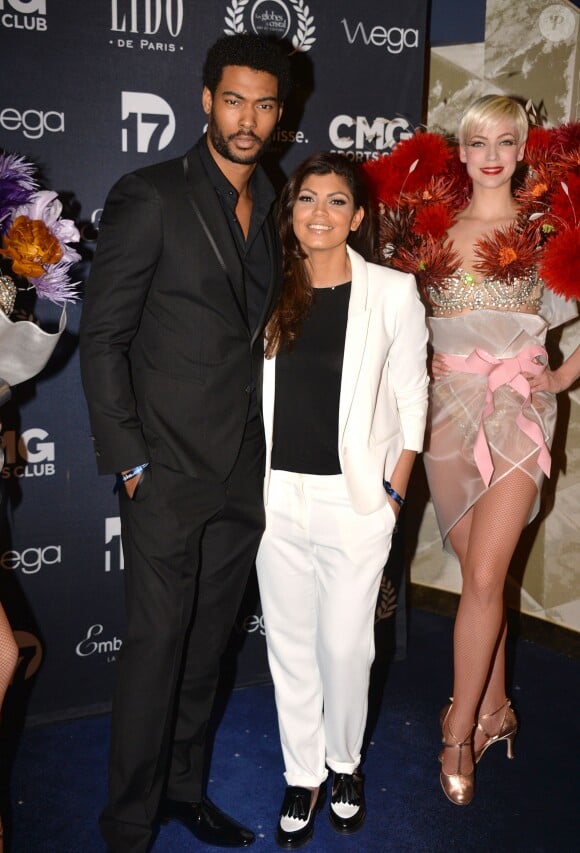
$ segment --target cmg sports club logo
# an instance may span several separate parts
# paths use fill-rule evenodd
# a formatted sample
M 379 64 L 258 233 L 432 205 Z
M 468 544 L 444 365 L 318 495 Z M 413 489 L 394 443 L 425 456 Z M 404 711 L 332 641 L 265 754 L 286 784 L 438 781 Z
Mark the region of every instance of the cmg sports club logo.
M 46 0 L 0 0 L 0 25 L 5 28 L 11 30 L 23 30 L 39 32 L 47 32 L 46 7 Z
M 391 120 L 381 116 L 370 119 L 366 116 L 356 116 L 341 114 L 332 118 L 329 125 L 329 137 L 333 152 L 341 153 L 350 159 L 358 162 L 371 159 L 377 159 L 381 156 L 389 153 L 397 143 L 412 136 L 414 131 L 413 127 L 407 119 L 401 117 Z
M 316 41 L 314 19 L 307 4 L 302 0 L 251 0 L 231 0 L 231 4 L 226 7 L 224 34 L 231 35 L 241 33 L 250 29 L 258 35 L 271 36 L 281 39 L 289 39 L 295 52 L 306 52 L 311 50 Z
M 7 430 L 2 436 L 2 445 L 5 456 L 5 464 L 0 476 L 4 479 L 17 478 L 35 478 L 55 475 L 55 443 L 47 440 L 50 434 L 42 428 L 30 428 L 18 435 L 15 431 Z

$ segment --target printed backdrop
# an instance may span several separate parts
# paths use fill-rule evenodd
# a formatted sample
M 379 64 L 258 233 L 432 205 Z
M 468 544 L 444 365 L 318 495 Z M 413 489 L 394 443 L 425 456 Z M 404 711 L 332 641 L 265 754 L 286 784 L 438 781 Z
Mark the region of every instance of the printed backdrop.
M 250 30 L 279 36 L 289 42 L 297 85 L 276 136 L 268 167 L 277 186 L 304 157 L 317 150 L 331 149 L 357 160 L 380 156 L 422 119 L 427 0 L 360 0 L 221 0 L 96 0 L 90 3 L 58 0 L 0 0 L 0 31 L 3 72 L 0 83 L 0 147 L 27 155 L 40 167 L 45 185 L 59 192 L 67 214 L 81 227 L 83 257 L 78 276 L 83 281 L 88 271 L 106 191 L 121 174 L 146 164 L 182 154 L 204 130 L 200 72 L 207 48 L 220 34 Z M 68 308 L 68 328 L 43 375 L 14 389 L 13 400 L 2 409 L 6 462 L 1 478 L 0 591 L 21 647 L 22 659 L 11 693 L 27 705 L 28 721 L 78 715 L 108 707 L 115 660 L 122 643 L 123 623 L 122 555 L 117 507 L 110 478 L 97 478 L 89 436 L 89 428 L 79 377 L 77 348 L 80 304 Z M 255 587 L 251 587 L 232 636 L 232 647 L 243 646 L 230 675 L 239 685 L 267 677 L 262 623 Z M 394 609 L 396 574 L 383 585 L 378 613 L 383 624 Z M 58 310 L 37 304 L 36 313 L 47 329 L 57 321 Z

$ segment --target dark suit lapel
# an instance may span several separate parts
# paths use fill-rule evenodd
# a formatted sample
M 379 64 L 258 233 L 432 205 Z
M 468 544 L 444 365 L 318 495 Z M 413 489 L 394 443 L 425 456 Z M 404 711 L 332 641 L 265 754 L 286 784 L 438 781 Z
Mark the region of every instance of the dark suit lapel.
M 276 230 L 275 219 L 275 215 L 271 211 L 266 220 L 266 225 L 265 232 L 267 247 L 271 261 L 271 270 L 270 279 L 262 313 L 256 329 L 252 338 L 252 344 L 263 332 L 264 328 L 278 298 L 281 286 L 282 275 L 281 252 L 278 235 Z
M 241 263 L 234 241 L 224 217 L 224 212 L 204 169 L 196 149 L 191 149 L 184 159 L 184 172 L 188 196 L 195 214 L 208 239 L 230 285 L 242 317 L 247 325 L 247 316 Z

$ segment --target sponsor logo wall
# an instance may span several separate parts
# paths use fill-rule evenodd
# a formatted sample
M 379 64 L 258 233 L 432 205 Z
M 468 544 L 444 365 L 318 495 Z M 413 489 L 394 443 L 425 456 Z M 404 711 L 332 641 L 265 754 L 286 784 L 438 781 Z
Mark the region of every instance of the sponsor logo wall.
M 0 147 L 25 155 L 39 165 L 45 183 L 59 192 L 67 215 L 75 219 L 83 236 L 82 257 L 76 276 L 82 283 L 89 270 L 106 192 L 121 174 L 147 164 L 183 154 L 203 131 L 206 120 L 200 105 L 202 65 L 208 46 L 221 34 L 249 30 L 286 39 L 297 83 L 265 164 L 278 187 L 299 162 L 316 150 L 335 150 L 357 161 L 382 156 L 421 120 L 427 0 L 409 0 L 404 4 L 374 0 L 353 4 L 348 0 L 198 0 L 106 0 L 88 5 L 54 0 L 0 0 L 0 31 L 4 69 L 0 107 Z M 97 477 L 79 374 L 77 353 L 80 304 L 68 307 L 68 327 L 44 373 L 14 390 L 12 399 L 1 411 L 7 463 L 0 478 L 0 593 L 23 650 L 13 690 L 25 689 L 29 721 L 66 717 L 106 708 L 110 700 L 115 661 L 123 639 L 123 561 L 117 505 L 111 478 Z M 263 623 L 256 588 L 252 582 L 232 635 L 230 676 L 240 685 L 267 678 Z M 38 304 L 34 310 L 46 328 L 59 320 L 57 308 Z

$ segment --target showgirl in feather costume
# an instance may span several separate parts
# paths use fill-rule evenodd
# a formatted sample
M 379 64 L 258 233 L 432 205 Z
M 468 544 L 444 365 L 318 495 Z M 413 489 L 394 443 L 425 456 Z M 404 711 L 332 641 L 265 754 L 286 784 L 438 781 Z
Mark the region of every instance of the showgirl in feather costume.
M 540 482 L 550 471 L 550 449 L 556 417 L 555 393 L 569 386 L 580 374 L 580 346 L 556 372 L 549 369 L 544 344 L 547 330 L 575 318 L 580 290 L 580 124 L 570 124 L 551 130 L 529 128 L 525 109 L 511 98 L 492 95 L 477 100 L 462 117 L 457 148 L 435 133 L 420 133 L 398 145 L 392 155 L 364 166 L 377 199 L 380 217 L 380 248 L 384 262 L 415 275 L 430 311 L 429 324 L 433 351 L 430 418 L 424 460 L 435 511 L 445 546 L 457 554 L 461 567 L 463 587 L 455 624 L 453 700 L 442 710 L 441 786 L 453 804 L 467 805 L 475 794 L 475 766 L 491 744 L 505 739 L 510 757 L 518 723 L 505 692 L 505 651 L 506 623 L 503 596 L 506 574 L 523 527 L 538 513 Z M 512 192 L 512 178 L 522 160 L 529 168 L 519 188 Z

